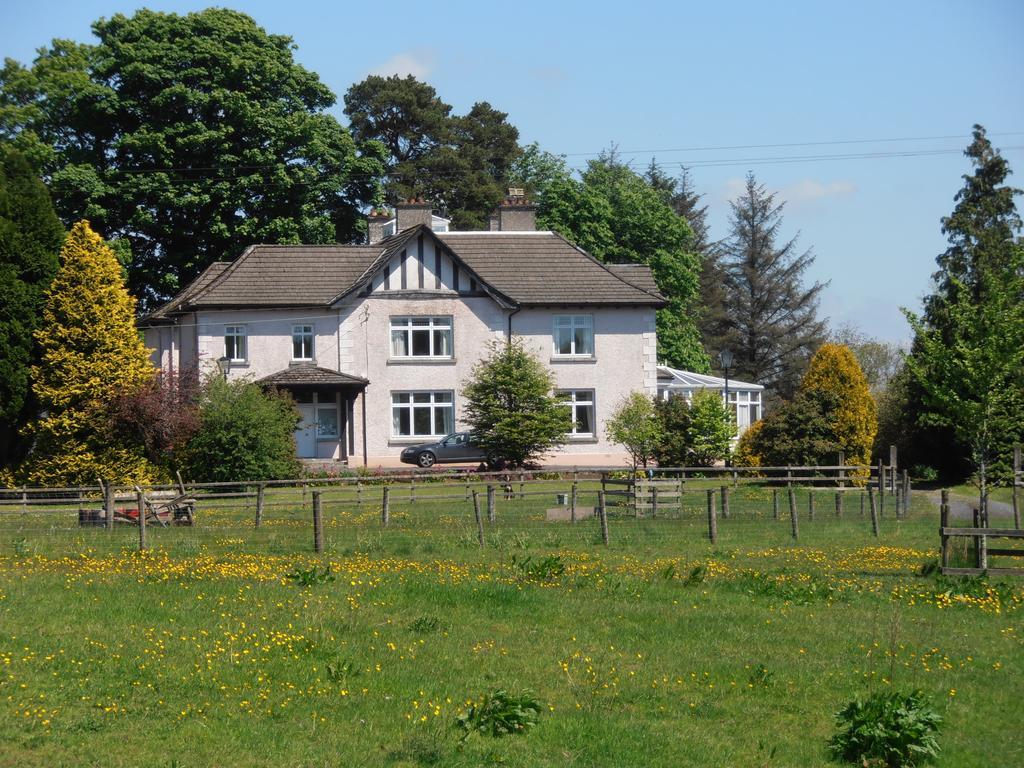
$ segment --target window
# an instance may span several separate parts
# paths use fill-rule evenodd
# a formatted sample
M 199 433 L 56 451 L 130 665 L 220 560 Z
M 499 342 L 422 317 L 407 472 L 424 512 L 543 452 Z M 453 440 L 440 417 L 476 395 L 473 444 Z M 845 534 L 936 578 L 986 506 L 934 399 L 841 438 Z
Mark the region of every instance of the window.
M 559 315 L 554 317 L 554 329 L 553 333 L 554 351 L 555 356 L 593 357 L 594 353 L 593 332 L 593 315 Z
M 452 358 L 452 319 L 448 317 L 396 317 L 391 319 L 391 358 Z
M 323 439 L 336 439 L 338 436 L 338 411 L 336 406 L 321 406 L 317 408 L 317 437 Z
M 225 355 L 230 361 L 237 362 L 243 362 L 247 361 L 246 328 L 244 325 L 225 325 Z
M 569 434 L 575 436 L 583 436 L 592 437 L 594 433 L 594 390 L 564 390 L 557 393 L 562 402 L 570 408 L 573 426 Z
M 292 360 L 312 360 L 314 347 L 313 325 L 295 325 L 293 328 L 293 333 L 292 337 L 293 349 Z
M 392 392 L 392 433 L 394 437 L 444 436 L 454 431 L 454 412 L 453 393 L 448 390 L 435 392 Z

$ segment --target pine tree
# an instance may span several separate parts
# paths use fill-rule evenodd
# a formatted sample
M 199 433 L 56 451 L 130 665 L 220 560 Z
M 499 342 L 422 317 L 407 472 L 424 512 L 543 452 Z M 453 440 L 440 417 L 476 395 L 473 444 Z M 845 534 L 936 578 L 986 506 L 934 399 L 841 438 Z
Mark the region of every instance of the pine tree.
M 33 392 L 46 414 L 31 427 L 37 442 L 23 469 L 29 482 L 40 485 L 69 485 L 94 484 L 98 478 L 120 481 L 148 482 L 154 473 L 141 447 L 119 441 L 110 426 L 110 407 L 117 396 L 137 390 L 151 379 L 155 372 L 135 325 L 135 300 L 125 289 L 121 268 L 113 252 L 91 228 L 86 220 L 73 225 L 61 252 L 61 265 L 47 293 L 42 325 L 35 335 L 41 351 L 41 363 L 33 368 Z
M 33 335 L 39 324 L 43 306 L 43 295 L 59 266 L 58 256 L 64 232 L 52 206 L 48 192 L 20 153 L 0 146 L 0 467 L 13 466 L 19 462 L 28 446 L 19 433 L 23 426 L 35 416 L 38 407 L 31 393 L 31 365 L 39 361 Z
M 991 145 L 982 126 L 975 125 L 972 142 L 965 153 L 974 167 L 974 173 L 965 176 L 953 213 L 941 223 L 951 245 L 937 260 L 940 269 L 934 274 L 935 292 L 926 299 L 923 318 L 906 312 L 916 334 L 908 364 L 913 384 L 908 398 L 918 426 L 949 430 L 956 442 L 947 448 L 960 451 L 977 473 L 984 506 L 988 475 L 1005 478 L 1013 443 L 1024 439 L 1024 245 L 1019 238 L 1022 223 L 1013 198 L 1021 192 L 1004 184 L 1011 170 L 1003 157 Z
M 827 415 L 835 442 L 845 454 L 847 463 L 862 465 L 870 464 L 872 449 L 878 426 L 876 405 L 869 388 L 867 380 L 853 352 L 845 344 L 823 344 L 812 358 L 801 385 L 802 392 L 814 396 L 828 393 L 837 404 Z
M 726 288 L 726 326 L 722 335 L 704 340 L 711 349 L 731 348 L 735 356 L 735 377 L 764 384 L 769 395 L 788 399 L 793 396 L 810 354 L 825 340 L 826 323 L 817 317 L 819 294 L 826 285 L 817 282 L 805 288 L 801 280 L 815 258 L 810 250 L 798 254 L 795 238 L 781 245 L 776 242 L 781 228 L 783 203 L 775 203 L 775 197 L 749 173 L 744 193 L 731 204 L 731 236 L 723 243 L 721 264 Z

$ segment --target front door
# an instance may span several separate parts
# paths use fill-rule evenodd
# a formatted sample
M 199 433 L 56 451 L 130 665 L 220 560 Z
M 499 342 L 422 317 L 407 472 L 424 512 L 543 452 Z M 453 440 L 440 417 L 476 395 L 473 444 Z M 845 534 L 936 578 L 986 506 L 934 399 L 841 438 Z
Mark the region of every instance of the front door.
M 296 405 L 301 415 L 301 420 L 296 430 L 295 435 L 297 454 L 298 458 L 316 458 L 317 441 L 315 409 L 314 404 L 300 404 Z

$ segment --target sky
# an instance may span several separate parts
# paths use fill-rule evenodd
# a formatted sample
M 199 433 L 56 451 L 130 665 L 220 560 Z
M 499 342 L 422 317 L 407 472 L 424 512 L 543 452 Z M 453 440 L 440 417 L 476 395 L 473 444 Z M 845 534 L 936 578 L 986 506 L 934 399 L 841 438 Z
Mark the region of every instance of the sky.
M 906 342 L 911 332 L 898 308 L 917 309 L 930 287 L 936 256 L 946 248 L 939 220 L 951 211 L 969 164 L 962 154 L 973 124 L 982 123 L 1018 175 L 1010 181 L 1024 188 L 1024 4 L 1023 0 L 807 2 L 532 2 L 371 3 L 238 0 L 228 6 L 251 15 L 269 32 L 293 37 L 297 61 L 320 76 L 339 98 L 333 113 L 345 123 L 340 103 L 347 88 L 371 74 L 411 74 L 430 83 L 458 114 L 483 100 L 508 113 L 524 144 L 535 141 L 577 167 L 613 145 L 640 170 L 654 158 L 670 173 L 689 165 L 696 189 L 704 195 L 714 240 L 728 236 L 730 204 L 749 172 L 786 203 L 780 236 L 812 250 L 816 258 L 805 278 L 828 283 L 820 307 L 833 326 L 849 324 L 875 338 Z M 27 63 L 54 37 L 91 42 L 90 22 L 119 13 L 129 14 L 144 4 L 119 0 L 51 0 L 0 7 L 0 54 Z M 152 1 L 146 7 L 185 14 L 209 3 Z

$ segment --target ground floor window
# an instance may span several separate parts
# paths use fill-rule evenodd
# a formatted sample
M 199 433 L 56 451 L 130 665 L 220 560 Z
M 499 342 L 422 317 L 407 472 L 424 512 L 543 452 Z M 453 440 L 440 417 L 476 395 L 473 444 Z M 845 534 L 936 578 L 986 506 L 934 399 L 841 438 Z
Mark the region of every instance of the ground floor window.
M 557 394 L 560 400 L 570 408 L 573 426 L 569 434 L 574 436 L 589 437 L 594 436 L 594 390 L 561 390 Z
M 392 432 L 394 437 L 430 437 L 447 435 L 454 431 L 454 400 L 452 391 L 419 391 L 415 392 L 392 392 Z

